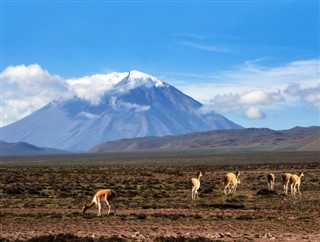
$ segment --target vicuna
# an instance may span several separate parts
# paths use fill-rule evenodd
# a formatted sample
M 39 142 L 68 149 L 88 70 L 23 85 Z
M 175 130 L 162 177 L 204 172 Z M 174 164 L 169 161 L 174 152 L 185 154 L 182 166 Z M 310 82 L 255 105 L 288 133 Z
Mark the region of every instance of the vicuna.
M 232 191 L 233 195 L 235 193 L 237 188 L 237 184 L 240 184 L 240 178 L 239 180 L 240 172 L 241 171 L 237 171 L 234 175 L 234 173 L 228 173 L 224 178 L 224 193 L 227 195 L 231 193 Z
M 94 204 L 98 205 L 98 214 L 96 215 L 100 216 L 101 214 L 101 203 L 103 199 L 106 203 L 108 207 L 108 215 L 110 214 L 111 206 L 112 206 L 114 210 L 114 215 L 116 212 L 115 201 L 115 197 L 116 195 L 114 191 L 110 189 L 105 189 L 97 192 L 94 196 L 92 201 L 88 204 L 84 204 L 83 209 L 82 207 L 82 212 L 85 213 L 87 209 L 91 208 Z

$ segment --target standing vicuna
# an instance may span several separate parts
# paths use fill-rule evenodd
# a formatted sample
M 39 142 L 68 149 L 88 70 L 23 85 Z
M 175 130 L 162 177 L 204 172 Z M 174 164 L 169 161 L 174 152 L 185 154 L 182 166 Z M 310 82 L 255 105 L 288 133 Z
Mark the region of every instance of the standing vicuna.
M 224 193 L 227 195 L 231 193 L 232 192 L 234 194 L 236 190 L 237 186 L 237 184 L 240 184 L 240 178 L 239 180 L 240 172 L 241 171 L 237 171 L 234 175 L 234 173 L 227 173 L 225 177 L 224 178 Z
M 288 189 L 290 181 L 290 179 L 292 175 L 293 174 L 288 173 L 284 173 L 282 176 L 282 178 L 284 193 L 286 194 L 288 193 Z
M 270 190 L 274 190 L 275 179 L 275 175 L 273 173 L 269 173 L 267 176 L 268 188 Z
M 111 206 L 112 206 L 114 210 L 114 215 L 116 212 L 115 201 L 115 197 L 116 195 L 114 191 L 110 189 L 99 190 L 94 196 L 93 199 L 90 204 L 84 204 L 83 209 L 82 207 L 82 212 L 85 213 L 87 209 L 91 208 L 94 204 L 98 205 L 98 214 L 96 215 L 100 216 L 101 214 L 101 203 L 103 199 L 106 203 L 109 209 L 108 210 L 108 215 L 110 214 Z
M 191 178 L 192 188 L 192 200 L 195 200 L 196 198 L 199 199 L 198 192 L 199 187 L 200 189 L 200 179 L 202 176 L 202 172 L 200 172 L 202 171 L 198 172 L 197 176 L 199 177 L 197 178 Z
M 299 175 L 293 175 L 290 177 L 291 189 L 291 193 L 294 197 L 295 193 L 296 195 L 297 189 L 300 196 L 301 195 L 300 188 L 301 183 L 301 179 L 304 175 L 304 173 L 303 172 L 299 172 Z

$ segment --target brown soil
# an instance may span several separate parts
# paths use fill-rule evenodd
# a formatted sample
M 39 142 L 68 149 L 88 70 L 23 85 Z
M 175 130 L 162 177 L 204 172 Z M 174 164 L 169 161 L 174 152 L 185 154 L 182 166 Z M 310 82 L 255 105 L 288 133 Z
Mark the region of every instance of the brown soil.
M 307 162 L 300 164 L 273 164 L 237 166 L 230 164 L 226 166 L 207 165 L 203 166 L 149 166 L 122 165 L 118 166 L 101 165 L 17 166 L 1 166 L 1 175 L 0 240 L 26 240 L 46 235 L 71 234 L 78 237 L 103 238 L 116 238 L 131 241 L 164 241 L 175 238 L 201 241 L 205 239 L 216 241 L 320 241 L 320 164 Z M 93 207 L 85 214 L 81 214 L 81 208 L 85 201 L 90 201 L 95 192 L 103 188 L 113 188 L 117 193 L 117 214 L 106 216 L 106 207 L 103 203 L 102 216 L 96 216 L 97 208 Z M 280 178 L 283 172 L 297 173 L 301 170 L 305 171 L 301 186 L 302 196 L 283 195 Z M 221 181 L 226 172 L 237 170 L 241 170 L 241 182 L 235 196 L 225 196 L 221 190 Z M 195 176 L 198 169 L 203 171 L 199 194 L 200 200 L 191 201 L 190 178 Z M 265 175 L 273 171 L 276 175 L 276 193 L 256 194 L 267 187 Z
M 1 209 L 2 216 L 1 225 L 1 236 L 10 240 L 21 239 L 25 240 L 37 236 L 62 233 L 67 234 L 73 234 L 79 236 L 88 236 L 94 238 L 116 236 L 123 239 L 132 240 L 150 241 L 161 236 L 167 237 L 202 238 L 206 238 L 214 240 L 224 240 L 228 241 L 241 240 L 268 241 L 266 240 L 287 241 L 320 241 L 320 221 L 318 213 L 307 212 L 283 213 L 279 214 L 279 211 L 265 211 L 221 209 L 152 209 L 122 210 L 115 216 L 105 216 L 97 217 L 92 213 L 84 216 L 74 209 Z

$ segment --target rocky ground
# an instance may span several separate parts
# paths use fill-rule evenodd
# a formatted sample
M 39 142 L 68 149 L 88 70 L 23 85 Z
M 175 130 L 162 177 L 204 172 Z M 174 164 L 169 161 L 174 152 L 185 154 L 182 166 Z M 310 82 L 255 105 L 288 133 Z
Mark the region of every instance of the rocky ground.
M 206 241 L 270 241 L 320 241 L 320 163 L 307 161 L 302 163 L 286 164 L 260 164 L 242 165 L 230 163 L 222 166 L 212 164 L 200 165 L 140 165 L 133 164 L 127 165 L 49 165 L 33 166 L 2 165 L 1 173 L 0 241 L 8 241 L 27 240 L 40 241 L 46 238 L 53 238 L 73 236 L 70 241 L 85 238 L 89 241 L 95 240 L 124 241 Z M 86 201 L 90 201 L 96 191 L 103 188 L 113 188 L 117 194 L 117 214 L 107 216 L 105 206 L 100 217 L 96 216 L 97 208 L 93 207 L 85 214 L 81 214 L 81 208 Z M 284 171 L 297 174 L 301 169 L 306 174 L 302 179 L 301 186 L 302 196 L 283 195 L 280 176 Z M 241 170 L 241 182 L 235 196 L 225 196 L 222 191 L 222 179 L 226 172 Z M 191 201 L 190 178 L 195 176 L 198 170 L 202 170 L 203 175 L 199 192 L 200 200 Z M 266 175 L 272 171 L 276 176 L 275 192 L 266 193 Z
M 241 241 L 245 240 L 264 241 L 270 240 L 281 241 L 320 241 L 320 221 L 318 212 L 281 212 L 274 210 L 259 212 L 253 210 L 231 209 L 152 209 L 120 210 L 116 216 L 108 216 L 104 215 L 99 217 L 92 213 L 85 215 L 80 214 L 78 210 L 70 209 L 15 209 L 1 209 L 2 216 L 1 225 L 1 236 L 9 240 L 24 240 L 45 235 L 72 234 L 81 237 L 89 237 L 93 238 L 106 237 L 115 237 L 128 240 L 151 241 L 161 237 L 181 238 L 206 238 L 212 240 Z

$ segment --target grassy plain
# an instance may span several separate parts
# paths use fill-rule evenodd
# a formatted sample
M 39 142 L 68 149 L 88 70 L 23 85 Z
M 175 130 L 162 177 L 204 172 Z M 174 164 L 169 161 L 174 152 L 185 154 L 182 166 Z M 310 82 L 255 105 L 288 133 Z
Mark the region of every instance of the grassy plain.
M 320 152 L 269 152 L 226 154 L 215 154 L 187 151 L 182 152 L 144 153 L 79 154 L 59 156 L 2 157 L 0 189 L 1 205 L 1 235 L 3 240 L 25 240 L 42 236 L 54 236 L 61 234 L 92 240 L 112 238 L 121 241 L 136 241 L 205 240 L 221 241 L 248 240 L 262 241 L 271 239 L 282 240 L 314 241 L 320 239 L 320 202 Z M 83 215 L 80 210 L 83 204 L 91 200 L 96 190 L 110 188 L 117 192 L 117 216 L 96 217 L 97 209 L 93 208 Z M 297 173 L 304 170 L 301 188 L 302 196 L 283 195 L 280 176 L 284 172 Z M 239 189 L 234 196 L 225 196 L 222 191 L 222 180 L 226 172 L 233 172 L 241 170 Z M 200 200 L 191 201 L 191 187 L 190 180 L 200 169 L 203 173 L 199 192 Z M 275 193 L 256 195 L 267 187 L 266 176 L 270 171 L 276 175 Z

